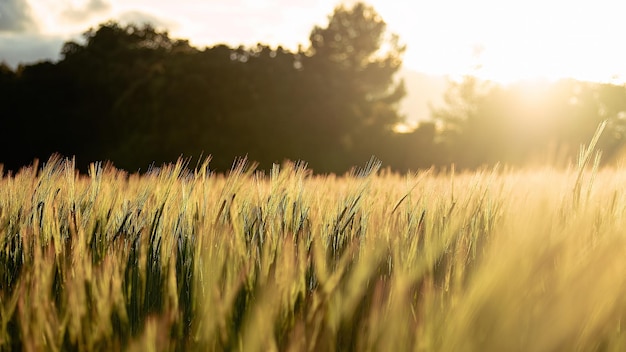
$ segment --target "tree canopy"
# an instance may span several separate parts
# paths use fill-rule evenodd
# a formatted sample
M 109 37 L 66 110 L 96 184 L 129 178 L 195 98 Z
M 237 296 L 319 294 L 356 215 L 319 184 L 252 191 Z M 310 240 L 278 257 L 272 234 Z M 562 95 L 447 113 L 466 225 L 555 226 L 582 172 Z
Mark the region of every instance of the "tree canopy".
M 150 26 L 122 25 L 115 22 L 107 22 L 84 33 L 82 41 L 68 41 L 61 50 L 62 58 L 58 63 L 45 62 L 22 67 L 15 73 L 2 71 L 0 89 L 16 88 L 16 98 L 1 123 L 19 136 L 30 136 L 35 142 L 2 156 L 4 162 L 11 165 L 26 163 L 54 152 L 78 156 L 80 166 L 95 160 L 111 160 L 118 166 L 129 170 L 144 169 L 150 164 L 171 161 L 180 156 L 213 155 L 212 167 L 227 170 L 235 157 L 245 155 L 267 167 L 287 159 L 306 159 L 315 170 L 342 172 L 375 154 L 392 135 L 392 126 L 401 119 L 396 106 L 404 94 L 403 84 L 394 76 L 401 65 L 403 48 L 396 36 L 387 32 L 385 23 L 372 7 L 358 3 L 351 7 L 339 6 L 330 17 L 327 27 L 316 26 L 310 33 L 310 46 L 294 52 L 261 44 L 249 48 L 218 45 L 201 49 L 190 46 L 188 41 L 170 38 L 168 33 Z
M 462 167 L 472 168 L 497 163 L 524 165 L 537 162 L 562 165 L 576 158 L 580 146 L 589 142 L 593 134 L 602 121 L 607 120 L 609 126 L 601 138 L 598 146 L 607 161 L 620 151 L 624 143 L 626 127 L 626 87 L 606 83 L 595 83 L 566 79 L 555 82 L 521 82 L 507 86 L 495 85 L 469 76 L 458 82 L 452 82 L 445 98 L 445 106 L 434 109 L 433 117 L 441 127 L 441 142 L 448 150 L 449 159 Z
M 610 121 L 600 144 L 608 156 L 620 151 L 626 131 L 626 89 L 622 86 L 565 80 L 544 86 L 500 86 L 471 77 L 450 84 L 444 106 L 434 109 L 431 121 L 424 121 L 411 133 L 396 133 L 394 127 L 405 119 L 399 112 L 399 104 L 407 91 L 398 74 L 405 47 L 371 5 L 337 6 L 325 25 L 316 26 L 310 31 L 309 44 L 293 51 L 260 43 L 251 47 L 219 45 L 202 48 L 192 47 L 187 40 L 170 38 L 169 33 L 147 25 L 104 23 L 85 32 L 81 40 L 64 43 L 60 61 L 23 65 L 14 71 L 4 64 L 0 65 L 0 131 L 9 131 L 10 137 L 0 139 L 0 163 L 13 171 L 37 158 L 46 161 L 53 152 L 76 157 L 78 166 L 84 170 L 92 161 L 107 160 L 128 171 L 146 170 L 149 165 L 173 161 L 180 157 L 212 156 L 211 167 L 222 172 L 230 168 L 235 158 L 246 156 L 266 170 L 285 160 L 305 160 L 315 172 L 343 172 L 375 155 L 396 171 L 454 164 L 467 169 L 497 163 L 521 165 L 547 158 L 546 153 L 571 160 L 581 143 L 586 143 L 600 121 Z

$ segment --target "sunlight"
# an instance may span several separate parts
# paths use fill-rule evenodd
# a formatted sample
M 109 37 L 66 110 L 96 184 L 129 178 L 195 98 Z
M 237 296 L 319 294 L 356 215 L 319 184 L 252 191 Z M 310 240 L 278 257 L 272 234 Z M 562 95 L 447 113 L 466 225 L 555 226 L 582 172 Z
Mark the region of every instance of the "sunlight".
M 581 1 L 510 1 L 478 0 L 470 3 L 456 0 L 444 0 L 424 6 L 414 5 L 413 10 L 402 7 L 381 6 L 381 13 L 392 29 L 396 28 L 409 46 L 404 60 L 406 66 L 417 70 L 454 76 L 470 74 L 500 83 L 508 84 L 518 80 L 533 79 L 543 79 L 554 80 L 567 77 L 595 81 L 613 81 L 626 79 L 623 63 L 626 59 L 626 49 L 618 43 L 616 36 L 619 31 L 620 12 L 613 3 L 607 0 L 586 3 Z M 476 46 L 482 48 L 478 54 L 475 50 Z
M 567 77 L 584 80 L 599 81 L 609 81 L 617 78 L 619 63 L 626 55 L 622 52 L 617 55 L 605 56 L 601 55 L 602 47 L 610 47 L 609 43 L 603 44 L 600 38 L 588 38 L 588 44 L 577 38 L 566 37 L 562 38 L 545 38 L 541 42 L 542 33 L 534 33 L 534 40 L 527 41 L 517 40 L 518 45 L 504 45 L 492 44 L 491 49 L 487 47 L 482 58 L 482 66 L 476 75 L 502 83 L 507 84 L 521 80 L 543 79 L 552 81 Z
M 552 98 L 550 91 L 552 87 L 550 81 L 546 79 L 528 79 L 518 81 L 510 84 L 510 88 L 517 98 L 518 105 L 510 107 L 516 110 L 511 116 L 514 116 L 513 122 L 521 132 L 526 133 L 539 132 L 554 122 L 553 119 L 549 118 L 549 114 L 546 110 Z
M 413 131 L 417 128 L 417 123 L 413 123 L 403 122 L 397 124 L 393 127 L 393 131 L 396 133 L 409 133 Z

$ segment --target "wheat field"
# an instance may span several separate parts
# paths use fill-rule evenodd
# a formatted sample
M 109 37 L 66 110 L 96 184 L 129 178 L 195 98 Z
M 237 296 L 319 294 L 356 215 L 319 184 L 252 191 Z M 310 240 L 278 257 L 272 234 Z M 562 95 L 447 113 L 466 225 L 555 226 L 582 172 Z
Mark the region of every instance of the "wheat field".
M 191 169 L 184 161 L 152 169 L 144 174 L 130 174 L 102 164 L 92 164 L 87 176 L 78 174 L 71 160 L 54 157 L 40 167 L 36 165 L 0 178 L 0 350 L 51 351 L 91 350 L 175 351 L 626 351 L 626 337 L 621 324 L 626 315 L 626 171 L 586 166 L 585 162 L 565 170 L 547 168 L 521 169 L 492 168 L 474 172 L 426 171 L 402 175 L 383 170 L 375 160 L 347 175 L 316 176 L 300 164 L 275 165 L 267 174 L 254 171 L 254 166 L 240 160 L 226 176 L 209 172 L 209 160 Z

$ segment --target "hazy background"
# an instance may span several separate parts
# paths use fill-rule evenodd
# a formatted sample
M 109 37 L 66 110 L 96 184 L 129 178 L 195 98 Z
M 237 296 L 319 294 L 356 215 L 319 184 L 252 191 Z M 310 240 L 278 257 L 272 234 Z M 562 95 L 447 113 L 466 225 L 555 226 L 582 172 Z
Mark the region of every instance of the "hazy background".
M 177 0 L 5 0 L 0 3 L 0 104 L 0 130 L 10 131 L 10 137 L 0 141 L 0 162 L 13 169 L 54 152 L 77 156 L 83 166 L 94 160 L 109 160 L 132 171 L 151 163 L 168 162 L 180 155 L 213 154 L 216 168 L 227 169 L 235 156 L 248 155 L 265 166 L 287 159 L 305 159 L 318 170 L 340 172 L 374 155 L 379 156 L 396 171 L 454 164 L 465 169 L 500 163 L 515 165 L 572 162 L 581 143 L 586 143 L 602 120 L 609 124 L 599 144 L 607 161 L 621 155 L 626 133 L 626 52 L 620 36 L 621 7 L 613 1 L 473 1 L 451 0 L 428 2 L 370 0 L 364 14 L 354 10 L 355 1 L 306 0 L 302 1 L 268 0 Z
M 626 77 L 626 49 L 621 43 L 622 4 L 612 0 L 587 1 L 543 0 L 512 1 L 482 0 L 469 1 L 459 0 L 425 1 L 369 0 L 371 4 L 388 24 L 389 30 L 398 34 L 407 47 L 401 73 L 407 80 L 407 97 L 403 102 L 402 111 L 413 121 L 424 118 L 429 114 L 428 101 L 439 103 L 446 77 L 456 78 L 468 74 L 502 83 L 509 83 L 522 79 L 546 78 L 552 80 L 566 77 L 589 81 L 622 83 Z M 275 46 L 279 45 L 294 50 L 300 45 L 306 45 L 311 28 L 317 24 L 324 24 L 339 0 L 209 0 L 3 0 L 0 4 L 0 58 L 14 68 L 20 62 L 28 63 L 43 59 L 58 59 L 62 42 L 77 38 L 88 28 L 110 19 L 126 23 L 149 23 L 169 30 L 171 36 L 189 39 L 191 44 L 199 47 L 221 43 L 236 45 L 255 45 L 259 42 Z

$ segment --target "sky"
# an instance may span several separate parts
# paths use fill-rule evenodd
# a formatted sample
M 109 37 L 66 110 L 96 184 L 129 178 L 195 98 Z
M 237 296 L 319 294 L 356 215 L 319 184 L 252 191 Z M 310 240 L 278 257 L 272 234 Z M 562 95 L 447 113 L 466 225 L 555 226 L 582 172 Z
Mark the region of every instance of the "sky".
M 368 0 L 387 23 L 389 30 L 399 35 L 402 42 L 408 46 L 403 60 L 406 68 L 429 74 L 455 77 L 470 74 L 502 83 L 509 83 L 517 80 L 575 78 L 584 80 L 623 83 L 626 79 L 626 48 L 623 37 L 623 12 L 621 2 L 614 0 L 411 0 Z M 20 62 L 28 63 L 44 59 L 58 59 L 62 43 L 77 38 L 88 29 L 110 19 L 124 23 L 133 22 L 137 23 L 150 22 L 158 27 L 168 29 L 171 37 L 189 39 L 192 44 L 199 47 L 219 43 L 252 45 L 258 42 L 295 49 L 299 45 L 308 46 L 308 36 L 314 25 L 324 25 L 339 0 L 7 0 L 0 0 L 0 59 L 14 68 Z

